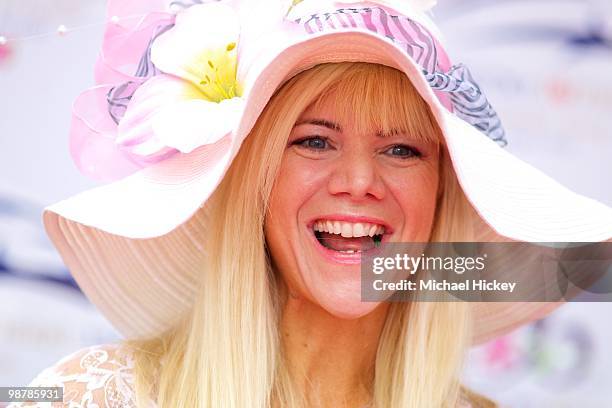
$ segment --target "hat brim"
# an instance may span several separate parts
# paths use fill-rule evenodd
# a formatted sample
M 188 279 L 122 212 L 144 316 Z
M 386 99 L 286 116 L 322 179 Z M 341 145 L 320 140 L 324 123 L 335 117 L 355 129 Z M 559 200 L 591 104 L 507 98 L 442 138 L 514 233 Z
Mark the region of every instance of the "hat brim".
M 460 185 L 482 221 L 481 241 L 515 240 L 533 242 L 596 242 L 612 239 L 612 210 L 599 202 L 574 193 L 530 165 L 513 156 L 475 128 L 457 117 L 446 109 L 427 83 L 418 65 L 395 45 L 371 33 L 339 31 L 307 37 L 302 36 L 279 38 L 277 46 L 268 47 L 268 54 L 256 55 L 246 75 L 244 115 L 235 131 L 214 145 L 204 146 L 188 154 L 179 154 L 113 183 L 84 192 L 47 208 L 44 214 L 44 225 L 82 291 L 126 338 L 144 338 L 157 335 L 169 328 L 188 311 L 194 300 L 199 260 L 204 249 L 198 245 L 201 228 L 199 209 L 219 184 L 241 145 L 275 91 L 287 80 L 296 74 L 320 63 L 350 61 L 359 61 L 383 64 L 404 72 L 430 107 L 442 130 L 451 160 Z M 504 303 L 500 304 L 474 304 L 475 324 L 474 342 L 478 343 L 504 333 L 530 320 L 544 316 L 560 303 Z

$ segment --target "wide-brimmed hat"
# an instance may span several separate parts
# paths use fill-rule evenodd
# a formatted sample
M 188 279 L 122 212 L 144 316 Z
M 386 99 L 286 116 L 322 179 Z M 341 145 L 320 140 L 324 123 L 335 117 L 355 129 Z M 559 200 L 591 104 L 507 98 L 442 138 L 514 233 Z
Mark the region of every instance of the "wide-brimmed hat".
M 480 241 L 509 240 L 536 242 L 598 242 L 612 238 L 612 209 L 596 201 L 574 193 L 504 149 L 506 138 L 499 118 L 465 65 L 452 63 L 441 43 L 441 36 L 426 13 L 428 1 L 319 1 L 239 0 L 171 2 L 109 0 L 108 24 L 95 72 L 97 86 L 82 93 L 74 104 L 70 144 L 72 156 L 81 172 L 108 183 L 48 207 L 44 214 L 45 228 L 84 293 L 126 338 L 143 338 L 158 335 L 171 327 L 194 303 L 198 267 L 205 251 L 198 211 L 216 188 L 272 95 L 290 78 L 320 63 L 355 61 L 383 64 L 404 72 L 430 108 L 441 129 L 458 181 L 481 221 Z M 474 304 L 475 342 L 483 341 L 550 312 L 558 303 L 524 303 Z

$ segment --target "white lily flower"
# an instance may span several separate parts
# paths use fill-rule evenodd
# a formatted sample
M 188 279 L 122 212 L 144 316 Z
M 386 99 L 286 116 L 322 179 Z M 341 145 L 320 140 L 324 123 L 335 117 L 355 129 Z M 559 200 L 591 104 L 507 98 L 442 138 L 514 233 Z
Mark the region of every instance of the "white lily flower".
M 240 33 L 240 20 L 232 8 L 225 4 L 215 2 L 195 5 L 181 11 L 177 14 L 175 26 L 157 38 L 151 48 L 151 60 L 162 73 L 148 80 L 134 94 L 124 116 L 119 123 L 116 143 L 136 154 L 143 156 L 155 156 L 169 148 L 188 153 L 201 146 L 214 143 L 230 133 L 237 125 L 243 110 L 242 87 L 237 78 L 237 45 Z

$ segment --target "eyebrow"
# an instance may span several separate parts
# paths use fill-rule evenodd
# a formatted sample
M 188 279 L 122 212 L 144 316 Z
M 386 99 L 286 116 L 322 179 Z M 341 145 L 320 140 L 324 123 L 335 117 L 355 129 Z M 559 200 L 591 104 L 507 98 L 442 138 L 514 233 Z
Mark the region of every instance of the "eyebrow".
M 342 129 L 340 125 L 331 121 L 323 119 L 306 119 L 296 123 L 293 127 L 299 126 L 304 124 L 308 124 L 325 127 L 331 130 L 337 131 L 338 132 L 342 132 Z M 402 133 L 397 129 L 392 129 L 386 132 L 378 131 L 376 134 L 378 137 L 385 138 Z

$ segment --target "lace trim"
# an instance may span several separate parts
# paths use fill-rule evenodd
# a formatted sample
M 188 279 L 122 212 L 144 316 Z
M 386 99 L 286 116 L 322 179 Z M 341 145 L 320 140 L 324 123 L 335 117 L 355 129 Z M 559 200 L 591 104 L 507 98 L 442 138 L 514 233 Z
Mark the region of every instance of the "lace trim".
M 62 359 L 54 365 L 44 370 L 31 382 L 28 386 L 57 386 L 64 387 L 64 403 L 23 403 L 11 404 L 8 408 L 23 408 L 27 407 L 52 408 L 60 407 L 75 408 L 104 408 L 136 408 L 133 373 L 134 364 L 133 355 L 117 344 L 107 344 L 94 346 L 82 349 Z M 148 406 L 152 408 L 157 408 L 156 404 L 150 400 Z

